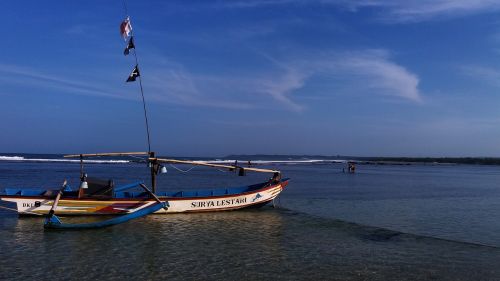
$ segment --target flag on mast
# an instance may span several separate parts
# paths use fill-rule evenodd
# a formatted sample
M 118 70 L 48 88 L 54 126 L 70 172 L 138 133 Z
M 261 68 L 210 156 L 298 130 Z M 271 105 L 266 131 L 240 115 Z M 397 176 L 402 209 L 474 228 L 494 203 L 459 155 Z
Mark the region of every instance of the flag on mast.
M 127 82 L 137 81 L 136 80 L 136 78 L 140 76 L 140 72 L 139 71 L 138 66 L 137 64 L 131 73 L 126 81 Z
M 133 38 L 135 37 L 131 36 L 126 47 L 124 51 L 124 54 L 125 56 L 129 54 L 130 50 L 131 49 L 135 49 L 135 46 Z
M 127 15 L 127 18 L 121 23 L 120 28 L 120 32 L 122 37 L 126 40 L 132 30 L 132 27 L 130 21 L 130 19 Z

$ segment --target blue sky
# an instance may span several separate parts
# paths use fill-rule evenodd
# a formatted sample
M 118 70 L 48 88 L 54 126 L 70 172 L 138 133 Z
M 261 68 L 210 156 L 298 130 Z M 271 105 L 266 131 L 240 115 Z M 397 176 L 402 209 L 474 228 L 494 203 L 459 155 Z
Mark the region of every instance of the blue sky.
M 427 1 L 357 0 L 275 0 L 237 1 L 128 1 L 149 112 L 153 149 L 164 155 L 187 156 L 221 156 L 229 154 L 304 154 L 382 156 L 500 156 L 500 1 L 441 0 Z M 67 153 L 144 150 L 146 146 L 144 123 L 138 83 L 124 83 L 134 65 L 133 56 L 123 56 L 124 41 L 119 34 L 119 24 L 125 16 L 122 1 L 11 1 L 2 3 L 0 69 L 0 152 Z

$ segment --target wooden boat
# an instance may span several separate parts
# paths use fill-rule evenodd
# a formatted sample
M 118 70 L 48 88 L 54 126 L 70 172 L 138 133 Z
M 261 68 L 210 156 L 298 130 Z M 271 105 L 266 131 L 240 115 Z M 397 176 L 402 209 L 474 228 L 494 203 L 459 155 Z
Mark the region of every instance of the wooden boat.
M 155 153 L 151 151 L 150 137 L 146 106 L 137 56 L 129 16 L 120 25 L 121 34 L 125 39 L 129 38 L 124 54 L 128 55 L 131 50 L 135 58 L 135 67 L 125 82 L 139 81 L 143 105 L 147 136 L 148 152 L 107 153 L 66 155 L 67 158 L 80 158 L 80 177 L 81 183 L 78 190 L 69 190 L 65 184 L 59 189 L 52 190 L 30 189 L 15 189 L 7 188 L 0 196 L 0 200 L 16 203 L 18 209 L 12 209 L 23 215 L 46 215 L 45 227 L 52 228 L 89 228 L 102 227 L 116 224 L 153 213 L 171 213 L 221 211 L 263 206 L 276 198 L 288 183 L 288 179 L 282 179 L 280 171 L 233 165 L 224 165 L 205 162 L 157 158 Z M 238 171 L 239 176 L 249 172 L 271 173 L 272 177 L 266 181 L 248 186 L 209 190 L 166 192 L 157 192 L 156 187 L 157 175 L 165 168 L 162 163 L 196 165 Z M 142 156 L 146 157 L 145 161 L 151 169 L 151 190 L 142 182 L 135 183 L 120 187 L 115 187 L 113 181 L 91 178 L 84 171 L 84 158 L 95 157 L 114 157 L 116 156 Z M 62 223 L 56 215 L 122 215 L 115 218 L 100 222 L 68 225 Z M 130 191 L 130 188 L 142 187 L 142 191 Z
M 288 183 L 287 179 L 277 181 L 273 180 L 248 186 L 209 190 L 166 192 L 160 192 L 156 193 L 160 200 L 168 202 L 169 206 L 168 210 L 161 209 L 155 213 L 176 213 L 232 210 L 250 207 L 261 207 L 276 198 Z M 98 195 L 78 197 L 78 191 L 66 191 L 60 200 L 55 213 L 61 215 L 117 215 L 131 213 L 157 202 L 145 192 L 115 192 L 111 197 Z M 6 189 L 5 193 L 0 195 L 0 200 L 17 203 L 18 214 L 24 215 L 48 214 L 54 202 L 54 195 L 58 190 L 11 189 Z
M 253 207 L 261 207 L 276 198 L 288 183 L 288 179 L 279 179 L 273 178 L 268 181 L 247 186 L 208 190 L 189 190 L 173 192 L 155 192 L 161 201 L 166 201 L 169 205 L 168 210 L 160 209 L 155 213 L 176 213 L 232 210 Z M 109 191 L 104 192 L 108 185 L 93 194 L 85 193 L 79 196 L 80 190 L 70 191 L 64 191 L 54 214 L 65 215 L 117 215 L 131 213 L 156 203 L 155 199 L 146 192 L 138 191 L 120 191 L 123 187 L 114 188 L 109 185 Z M 48 214 L 53 205 L 58 190 L 24 189 L 17 189 L 7 188 L 0 196 L 0 200 L 16 203 L 18 214 L 23 215 L 44 215 Z M 88 178 L 88 190 L 94 191 L 103 185 L 96 184 L 95 180 Z M 137 187 L 140 183 L 135 183 L 124 187 Z
M 162 209 L 156 211 L 156 213 L 173 213 L 233 210 L 242 208 L 263 206 L 276 198 L 288 183 L 288 179 L 281 179 L 281 172 L 274 170 L 214 164 L 205 162 L 155 158 L 153 157 L 148 159 L 151 169 L 153 193 L 163 202 L 168 202 L 168 210 Z M 138 155 L 142 153 L 102 153 L 95 154 L 68 155 L 64 157 L 80 157 L 81 171 L 80 177 L 82 182 L 78 190 L 63 189 L 55 214 L 66 215 L 115 215 L 131 213 L 147 207 L 157 202 L 147 191 L 126 191 L 141 186 L 144 182 L 138 182 L 119 187 L 115 187 L 112 180 L 103 180 L 88 177 L 84 172 L 83 157 L 110 156 Z M 171 192 L 156 192 L 156 185 L 157 175 L 161 168 L 161 163 L 174 163 L 213 167 L 221 169 L 239 170 L 240 176 L 247 172 L 256 172 L 273 173 L 272 178 L 267 181 L 247 186 L 207 190 L 190 190 Z M 7 188 L 0 195 L 0 200 L 16 203 L 18 213 L 22 215 L 47 215 L 53 206 L 58 190 L 27 189 L 17 188 Z M 143 154 L 155 155 L 153 153 L 143 152 Z
M 161 214 L 237 210 L 237 209 L 261 207 L 274 200 L 288 184 L 288 179 L 282 179 L 280 171 L 257 168 L 215 164 L 206 162 L 156 158 L 154 152 L 145 152 L 141 153 L 111 153 L 68 155 L 64 157 L 80 157 L 80 175 L 81 183 L 78 190 L 70 190 L 64 181 L 62 188 L 45 190 L 39 189 L 6 188 L 0 195 L 0 200 L 15 203 L 19 215 L 39 215 L 46 216 L 45 228 L 72 229 L 95 228 L 108 226 L 125 222 L 129 220 L 153 213 Z M 207 190 L 189 190 L 173 192 L 156 192 L 156 184 L 157 176 L 163 167 L 162 163 L 186 164 L 211 167 L 233 171 L 237 170 L 239 175 L 243 175 L 247 172 L 273 173 L 272 177 L 267 181 L 247 186 Z M 152 191 L 142 182 L 137 182 L 118 187 L 115 187 L 112 180 L 105 180 L 88 177 L 84 170 L 84 157 L 139 155 L 149 155 L 147 162 L 151 169 L 151 181 Z M 119 215 L 119 217 L 98 222 L 75 224 L 63 224 L 56 215 Z M 143 191 L 130 191 L 140 186 Z

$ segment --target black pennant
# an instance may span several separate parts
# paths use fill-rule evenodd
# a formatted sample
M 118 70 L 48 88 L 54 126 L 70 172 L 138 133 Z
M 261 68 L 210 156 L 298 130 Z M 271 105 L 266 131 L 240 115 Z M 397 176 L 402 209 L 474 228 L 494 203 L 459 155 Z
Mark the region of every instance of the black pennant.
M 139 71 L 138 66 L 137 64 L 131 73 L 126 81 L 127 82 L 137 81 L 136 80 L 136 78 L 140 76 L 140 72 Z
M 130 49 L 135 49 L 135 45 L 134 43 L 133 36 L 131 36 L 126 47 L 124 51 L 124 55 L 126 56 L 127 55 L 130 53 Z

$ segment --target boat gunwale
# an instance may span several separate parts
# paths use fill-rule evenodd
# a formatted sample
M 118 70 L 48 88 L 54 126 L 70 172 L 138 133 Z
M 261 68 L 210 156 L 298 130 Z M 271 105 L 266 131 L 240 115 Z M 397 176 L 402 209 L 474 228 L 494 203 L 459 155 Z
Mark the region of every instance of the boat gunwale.
M 159 198 L 164 199 L 171 201 L 188 200 L 197 200 L 216 199 L 223 198 L 234 197 L 256 193 L 268 190 L 276 187 L 280 184 L 282 189 L 288 184 L 289 179 L 284 179 L 277 183 L 269 186 L 265 186 L 261 188 L 250 191 L 240 193 L 200 197 L 196 196 L 192 197 L 180 197 L 158 196 Z M 129 198 L 118 198 L 114 197 L 106 198 L 93 198 L 63 197 L 59 200 L 64 201 L 83 201 L 87 202 L 96 201 L 100 202 L 103 201 L 113 201 L 128 202 L 155 201 L 155 199 L 147 197 Z M 4 198 L 17 199 L 38 199 L 53 200 L 54 198 L 42 196 L 33 196 L 11 195 L 0 195 L 0 200 Z

